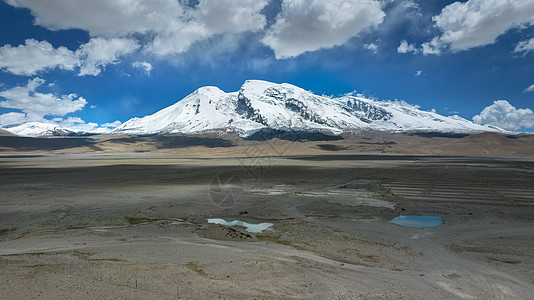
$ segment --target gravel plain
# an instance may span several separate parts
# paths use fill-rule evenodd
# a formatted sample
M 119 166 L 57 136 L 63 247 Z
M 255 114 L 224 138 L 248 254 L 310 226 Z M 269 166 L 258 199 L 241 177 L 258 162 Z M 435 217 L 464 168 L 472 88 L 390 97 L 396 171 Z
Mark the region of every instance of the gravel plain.
M 130 144 L 101 144 L 97 150 L 81 146 L 0 151 L 0 295 L 6 299 L 295 299 L 526 299 L 534 294 L 534 159 L 528 156 L 509 156 L 435 153 L 411 154 L 405 142 L 374 144 L 378 149 L 360 148 L 351 140 L 328 142 L 329 147 L 317 147 L 321 142 L 287 144 L 283 141 L 214 146 L 148 148 L 140 152 L 127 152 L 136 147 L 149 147 L 148 143 Z M 393 217 L 413 214 L 438 215 L 445 223 L 435 228 L 407 228 L 386 222 Z M 240 226 L 229 227 L 207 223 L 207 218 L 274 223 L 272 227 L 261 233 L 250 233 Z M 419 142 L 420 152 L 429 152 L 436 142 L 425 144 Z M 442 138 L 442 150 L 458 141 Z M 410 136 L 403 140 L 415 143 Z

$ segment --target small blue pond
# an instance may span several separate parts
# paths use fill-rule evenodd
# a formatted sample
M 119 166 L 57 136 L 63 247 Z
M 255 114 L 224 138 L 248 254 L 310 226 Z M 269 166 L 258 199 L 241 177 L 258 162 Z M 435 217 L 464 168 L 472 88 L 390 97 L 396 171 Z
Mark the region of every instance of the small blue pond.
M 441 225 L 444 221 L 438 216 L 413 215 L 409 215 L 405 216 L 399 216 L 387 222 L 392 223 L 406 227 L 424 228 L 431 227 L 435 227 Z
M 260 233 L 264 230 L 274 225 L 273 223 L 267 223 L 253 224 L 249 223 L 239 220 L 234 220 L 230 222 L 223 220 L 225 219 L 210 218 L 212 219 L 208 219 L 208 223 L 212 223 L 217 224 L 228 226 L 233 226 L 235 225 L 245 227 L 246 232 L 256 233 Z

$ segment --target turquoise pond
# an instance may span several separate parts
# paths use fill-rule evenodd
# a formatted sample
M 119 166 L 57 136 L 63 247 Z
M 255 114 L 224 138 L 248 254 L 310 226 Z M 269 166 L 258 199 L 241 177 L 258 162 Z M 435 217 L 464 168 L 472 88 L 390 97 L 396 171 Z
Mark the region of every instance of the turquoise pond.
M 422 228 L 435 227 L 441 225 L 444 221 L 438 216 L 414 215 L 409 215 L 405 216 L 399 216 L 387 222 L 396 224 L 401 226 L 408 227 Z
M 260 233 L 264 230 L 274 225 L 273 223 L 264 223 L 254 224 L 246 222 L 239 220 L 227 221 L 223 219 L 213 218 L 209 219 L 207 219 L 208 223 L 212 223 L 221 225 L 230 226 L 240 226 L 245 227 L 246 232 L 256 233 Z

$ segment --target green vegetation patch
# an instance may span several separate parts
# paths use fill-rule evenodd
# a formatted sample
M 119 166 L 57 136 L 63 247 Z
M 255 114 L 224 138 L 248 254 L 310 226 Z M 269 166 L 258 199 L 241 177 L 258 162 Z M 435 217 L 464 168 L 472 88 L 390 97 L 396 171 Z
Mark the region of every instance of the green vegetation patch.
M 504 263 L 509 264 L 518 264 L 522 262 L 520 260 L 508 259 L 503 259 L 495 257 L 488 257 L 486 258 L 492 261 Z
M 129 224 L 134 225 L 142 223 L 153 222 L 158 220 L 158 219 L 146 217 L 126 217 L 126 220 Z
M 188 262 L 185 266 L 189 269 L 193 271 L 202 276 L 206 277 L 209 275 L 201 268 L 200 268 L 198 264 L 194 262 Z
M 6 234 L 11 233 L 9 232 L 15 231 L 15 228 L 0 228 L 0 236 Z
M 270 242 L 288 246 L 290 246 L 298 250 L 305 250 L 305 248 L 301 246 L 295 244 L 289 241 L 280 239 L 280 236 L 266 235 L 256 235 L 257 240 L 259 241 Z
M 128 262 L 127 260 L 116 258 L 91 258 L 86 260 L 93 261 L 101 261 L 118 262 Z

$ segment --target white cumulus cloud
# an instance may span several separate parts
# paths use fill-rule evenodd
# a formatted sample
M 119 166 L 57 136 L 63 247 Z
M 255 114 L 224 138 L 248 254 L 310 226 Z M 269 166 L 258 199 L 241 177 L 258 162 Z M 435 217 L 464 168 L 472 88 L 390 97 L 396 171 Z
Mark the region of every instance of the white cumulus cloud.
M 534 92 L 534 84 L 531 85 L 524 90 L 524 93 L 530 92 Z
M 26 122 L 27 122 L 27 116 L 25 113 L 15 112 L 11 112 L 0 115 L 0 126 L 6 126 L 10 125 L 19 124 Z
M 17 75 L 21 75 L 30 76 L 42 71 L 57 68 L 68 70 L 72 70 L 80 63 L 74 52 L 64 47 L 54 48 L 48 41 L 38 41 L 34 39 L 27 39 L 24 44 L 14 47 L 7 45 L 0 47 L 0 70 L 2 70 Z
M 534 50 L 534 38 L 528 40 L 519 42 L 516 46 L 514 50 L 515 53 L 522 52 L 528 53 L 529 52 L 533 50 Z
M 184 12 L 183 6 L 177 0 L 154 0 L 150 1 L 140 0 L 122 0 L 118 1 L 100 0 L 49 0 L 45 1 L 23 0 L 7 0 L 7 3 L 15 7 L 28 8 L 35 18 L 35 24 L 52 30 L 73 29 L 80 29 L 88 31 L 92 36 L 115 37 L 128 35 L 132 33 L 143 33 L 151 31 L 159 31 L 164 29 L 166 23 L 170 25 L 169 21 L 179 20 Z
M 0 96 L 0 107 L 19 110 L 26 114 L 28 119 L 38 119 L 44 116 L 62 116 L 82 109 L 88 103 L 83 97 L 79 97 L 75 94 L 71 94 L 59 96 L 51 93 L 42 93 L 35 90 L 46 82 L 42 78 L 35 78 L 28 81 L 27 85 L 23 86 L 17 86 L 1 91 Z
M 432 18 L 438 28 L 443 32 L 439 37 L 435 37 L 431 43 L 422 44 L 424 48 L 426 44 L 426 54 L 439 54 L 441 49 L 449 47 L 453 51 L 460 51 L 495 43 L 497 38 L 510 29 L 534 24 L 534 0 L 469 0 L 465 2 L 455 2 L 443 8 L 440 14 Z
M 309 51 L 315 51 L 319 49 L 325 49 L 344 44 L 348 40 L 366 29 L 377 25 L 383 22 L 385 14 L 377 0 L 333 0 L 329 1 L 315 0 L 283 0 L 282 9 L 275 23 L 267 32 L 262 42 L 274 50 L 276 57 L 280 59 L 294 57 Z
M 198 4 L 195 8 L 184 7 L 182 15 L 166 20 L 162 20 L 161 28 L 155 29 L 156 35 L 151 44 L 147 46 L 148 51 L 159 56 L 165 56 L 185 52 L 196 42 L 224 33 L 231 33 L 235 34 L 250 31 L 257 31 L 263 29 L 266 23 L 266 17 L 259 12 L 267 5 L 268 0 L 200 0 Z
M 205 27 L 212 33 L 219 33 L 226 32 L 237 33 L 245 31 L 254 31 L 263 29 L 266 24 L 266 19 L 264 15 L 260 14 L 261 10 L 270 2 L 266 0 L 201 0 L 198 5 L 196 13 L 196 20 Z
M 107 123 L 100 125 L 98 123 L 90 122 L 86 122 L 78 117 L 69 117 L 66 119 L 59 118 L 51 121 L 47 120 L 43 121 L 46 123 L 51 123 L 57 125 L 62 128 L 72 131 L 77 132 L 81 132 L 104 133 L 108 133 L 112 131 L 112 129 L 116 127 L 117 122 L 120 123 L 118 120 L 112 123 Z
M 106 65 L 116 63 L 119 57 L 136 51 L 140 46 L 136 40 L 125 38 L 113 38 L 109 39 L 97 38 L 92 38 L 89 42 L 83 45 L 76 51 L 76 55 L 80 58 L 81 66 L 79 74 L 80 76 L 87 75 L 98 75 Z
M 78 117 L 69 117 L 65 119 L 61 118 L 56 118 L 51 121 L 47 120 L 43 121 L 47 123 L 52 123 L 69 130 L 77 132 L 80 131 L 90 132 L 95 131 L 99 127 L 97 123 L 93 123 L 93 122 L 86 123 L 85 121 Z
M 122 123 L 121 121 L 117 120 L 111 123 L 105 123 L 100 126 L 102 127 L 111 128 L 115 128 L 121 125 Z
M 378 51 L 378 45 L 377 45 L 373 43 L 368 43 L 370 44 L 364 44 L 364 49 L 371 51 L 376 54 Z
M 148 76 L 150 76 L 151 71 L 153 68 L 151 64 L 145 61 L 134 61 L 136 62 L 132 63 L 132 67 L 136 68 L 143 69 Z
M 86 43 L 82 45 L 74 52 L 64 47 L 55 48 L 47 41 L 39 41 L 32 39 L 26 40 L 24 45 L 19 45 L 17 48 L 10 45 L 6 45 L 0 48 L 0 70 L 17 75 L 31 76 L 35 74 L 56 68 L 68 70 L 73 70 L 79 67 L 79 76 L 88 75 L 98 76 L 106 65 L 118 62 L 118 58 L 136 51 L 140 46 L 136 40 L 125 38 L 113 38 L 109 39 L 97 38 L 92 38 Z
M 473 117 L 474 122 L 480 124 L 497 126 L 506 130 L 515 131 L 521 128 L 534 128 L 534 112 L 530 109 L 517 109 L 505 100 L 497 100 L 491 105 L 483 109 L 481 113 Z
M 440 41 L 438 38 L 434 38 L 429 42 L 423 43 L 422 46 L 422 52 L 424 55 L 428 55 L 432 54 L 437 55 L 441 54 L 441 50 L 442 46 L 440 43 Z
M 400 53 L 404 54 L 407 53 L 417 53 L 418 51 L 415 46 L 414 44 L 409 44 L 406 40 L 402 40 L 397 49 L 397 52 Z
M 35 23 L 52 30 L 69 29 L 80 29 L 88 31 L 92 37 L 114 38 L 123 37 L 129 37 L 134 34 L 143 36 L 146 51 L 159 56 L 171 55 L 187 51 L 192 44 L 222 33 L 238 33 L 263 29 L 266 23 L 265 16 L 261 14 L 261 10 L 267 5 L 268 0 L 199 0 L 197 5 L 188 5 L 189 1 L 165 0 L 123 0 L 119 1 L 97 0 L 88 1 L 84 0 L 47 0 L 46 2 L 29 0 L 7 0 L 11 6 L 29 8 L 35 19 Z

